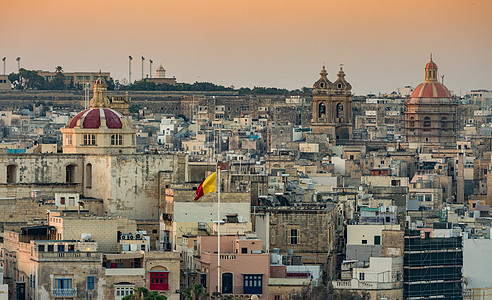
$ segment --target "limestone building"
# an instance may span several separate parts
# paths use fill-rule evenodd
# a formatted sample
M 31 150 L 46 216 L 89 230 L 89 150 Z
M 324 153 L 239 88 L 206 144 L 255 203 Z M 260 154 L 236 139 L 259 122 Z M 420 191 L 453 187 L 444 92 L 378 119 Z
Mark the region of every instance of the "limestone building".
M 438 69 L 431 57 L 429 62 L 425 65 L 425 81 L 416 87 L 409 98 L 405 103 L 405 133 L 407 143 L 413 143 L 424 144 L 428 146 L 454 146 L 456 142 L 457 124 L 457 103 L 447 88 L 442 83 L 438 82 Z
M 166 77 L 166 71 L 161 64 L 158 69 L 156 71 L 156 77 L 154 78 L 150 78 L 144 79 L 148 82 L 152 82 L 156 84 L 161 84 L 176 85 L 176 77 Z
M 351 139 L 352 135 L 352 100 L 351 85 L 345 79 L 345 74 L 341 66 L 336 82 L 331 83 L 327 77 L 327 72 L 323 66 L 320 79 L 313 84 L 313 103 L 312 122 L 311 124 L 313 133 L 323 134 L 327 134 L 331 141 L 336 139 L 347 140 Z
M 94 95 L 90 103 L 90 108 L 79 113 L 68 122 L 65 127 L 61 129 L 63 136 L 63 153 L 115 154 L 131 154 L 135 152 L 135 136 L 136 132 L 130 117 L 124 115 L 118 111 L 111 109 L 111 104 L 107 94 L 107 86 L 100 76 L 94 84 Z
M 94 97 L 91 101 L 89 109 L 83 111 L 67 122 L 63 130 L 63 153 L 37 154 L 8 154 L 0 156 L 0 195 L 11 198 L 28 197 L 33 190 L 38 190 L 41 197 L 54 198 L 55 193 L 72 193 L 103 200 L 104 212 L 107 216 L 120 216 L 138 220 L 158 220 L 158 203 L 160 187 L 186 181 L 188 172 L 188 157 L 183 154 L 135 154 L 135 131 L 130 118 L 113 109 L 106 95 L 106 85 L 100 77 L 94 84 Z

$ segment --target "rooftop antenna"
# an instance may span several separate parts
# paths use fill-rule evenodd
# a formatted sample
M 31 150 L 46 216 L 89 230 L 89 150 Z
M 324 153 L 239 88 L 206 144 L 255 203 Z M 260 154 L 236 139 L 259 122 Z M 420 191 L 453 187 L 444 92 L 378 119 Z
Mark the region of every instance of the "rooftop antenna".
M 150 66 L 149 69 L 149 77 L 152 78 L 152 66 L 153 60 L 151 59 L 149 59 Z
M 131 62 L 133 58 L 132 56 L 127 57 L 129 58 L 129 84 L 130 84 L 132 83 L 131 78 L 131 73 L 132 75 L 131 70 Z
M 6 73 L 6 57 L 3 57 L 2 62 L 3 60 L 3 74 L 5 77 Z
M 441 75 L 442 81 L 443 86 L 444 84 L 444 75 Z
M 143 81 L 144 78 L 144 63 L 145 59 L 142 55 L 141 60 L 142 60 L 141 69 L 141 77 Z

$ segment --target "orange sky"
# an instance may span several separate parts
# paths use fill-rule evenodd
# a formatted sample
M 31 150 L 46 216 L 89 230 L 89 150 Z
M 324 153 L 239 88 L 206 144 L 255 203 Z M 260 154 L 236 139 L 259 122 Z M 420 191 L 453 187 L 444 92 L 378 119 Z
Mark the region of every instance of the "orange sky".
M 356 94 L 375 92 L 387 92 L 406 85 L 416 85 L 424 79 L 423 69 L 431 51 L 449 89 L 464 93 L 470 89 L 485 88 L 492 89 L 492 17 L 492 1 L 448 0 L 357 0 L 329 1 L 323 0 L 118 0 L 0 0 L 0 57 L 7 56 L 7 72 L 16 71 L 15 57 L 21 56 L 23 66 L 29 69 L 53 70 L 59 64 L 67 71 L 110 71 L 115 79 L 128 78 L 128 55 L 133 55 L 133 80 L 141 77 L 141 56 L 153 59 L 155 67 L 161 62 L 169 75 L 186 82 L 209 81 L 222 85 L 249 86 L 274 86 L 292 89 L 311 85 L 317 79 L 322 63 L 326 64 L 330 79 L 334 80 L 340 63 L 344 63 L 344 68 Z M 148 74 L 149 66 L 146 60 L 144 72 Z

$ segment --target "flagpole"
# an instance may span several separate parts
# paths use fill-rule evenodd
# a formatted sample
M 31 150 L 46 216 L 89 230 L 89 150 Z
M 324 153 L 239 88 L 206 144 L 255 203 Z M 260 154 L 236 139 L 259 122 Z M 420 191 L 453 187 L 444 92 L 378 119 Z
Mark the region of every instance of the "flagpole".
M 220 197 L 221 193 L 220 192 L 221 188 L 220 175 L 221 173 L 219 165 L 217 163 L 217 172 L 218 180 L 216 181 L 218 194 L 218 210 L 217 214 L 218 218 L 217 228 L 218 236 L 218 259 L 217 257 L 218 263 L 217 275 L 218 283 L 218 293 L 219 293 L 218 297 L 220 300 L 221 286 L 221 274 L 220 253 L 221 248 L 220 241 L 220 236 L 221 238 L 220 231 Z

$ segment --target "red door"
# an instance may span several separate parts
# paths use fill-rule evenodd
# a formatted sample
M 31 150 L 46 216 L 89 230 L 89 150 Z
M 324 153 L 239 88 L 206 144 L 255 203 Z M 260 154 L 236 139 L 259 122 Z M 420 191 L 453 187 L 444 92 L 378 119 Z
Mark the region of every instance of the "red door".
M 169 290 L 169 272 L 165 271 L 151 271 L 150 274 L 150 290 L 155 290 L 162 291 Z

